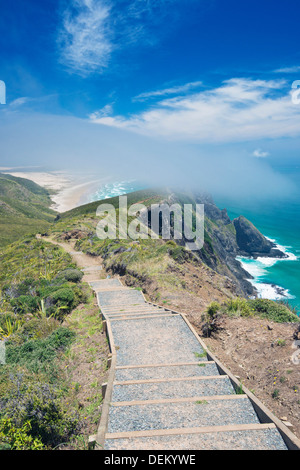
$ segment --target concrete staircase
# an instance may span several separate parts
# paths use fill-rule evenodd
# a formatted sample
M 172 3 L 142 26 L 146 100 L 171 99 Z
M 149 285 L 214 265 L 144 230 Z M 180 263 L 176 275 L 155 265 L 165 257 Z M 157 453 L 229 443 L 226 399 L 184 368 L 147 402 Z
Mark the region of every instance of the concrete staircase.
M 205 449 L 252 450 L 283 450 L 300 448 L 298 439 L 246 389 L 241 387 L 237 379 L 210 353 L 184 315 L 146 302 L 141 291 L 124 287 L 118 279 L 88 281 L 96 293 L 111 349 L 110 372 L 108 383 L 103 386 L 104 399 L 101 420 L 97 435 L 90 438 L 98 449 L 115 450 L 201 450 Z

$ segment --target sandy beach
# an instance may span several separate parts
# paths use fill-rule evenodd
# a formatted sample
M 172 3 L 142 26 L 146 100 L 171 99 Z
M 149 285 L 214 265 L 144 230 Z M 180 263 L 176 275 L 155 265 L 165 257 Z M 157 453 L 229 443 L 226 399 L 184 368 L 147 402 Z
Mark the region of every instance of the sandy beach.
M 13 176 L 24 178 L 31 180 L 50 191 L 50 196 L 53 202 L 51 208 L 59 212 L 64 212 L 89 202 L 89 196 L 97 190 L 102 181 L 100 180 L 92 180 L 87 176 L 80 176 L 67 174 L 67 172 L 59 171 L 55 172 L 21 171 L 9 171 L 6 169 L 2 173 L 7 173 Z

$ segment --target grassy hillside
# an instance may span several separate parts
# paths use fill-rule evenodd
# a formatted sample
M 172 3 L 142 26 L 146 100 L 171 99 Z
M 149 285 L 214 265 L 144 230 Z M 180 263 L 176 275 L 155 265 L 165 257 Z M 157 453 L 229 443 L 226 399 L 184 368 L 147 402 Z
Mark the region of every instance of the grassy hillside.
M 108 349 L 102 329 L 102 324 L 94 296 L 88 285 L 82 282 L 83 273 L 77 269 L 70 256 L 59 247 L 31 236 L 3 248 L 0 261 L 0 339 L 5 341 L 6 363 L 0 365 L 0 449 L 25 450 L 53 449 L 58 446 L 67 446 L 71 449 L 86 448 L 89 434 L 95 433 L 100 417 L 100 407 L 102 400 L 101 381 L 106 369 Z M 91 354 L 95 350 L 98 354 Z
M 50 209 L 51 201 L 48 191 L 31 181 L 23 178 L 19 178 L 9 175 L 0 173 L 0 247 L 17 240 L 24 235 L 37 232 L 46 229 L 55 218 L 56 213 Z

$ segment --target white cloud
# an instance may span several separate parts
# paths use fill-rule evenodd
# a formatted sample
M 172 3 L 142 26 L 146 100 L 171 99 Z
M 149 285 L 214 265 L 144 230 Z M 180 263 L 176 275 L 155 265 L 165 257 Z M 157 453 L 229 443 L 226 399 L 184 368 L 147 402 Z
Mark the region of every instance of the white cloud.
M 240 78 L 224 81 L 221 86 L 208 91 L 170 98 L 161 101 L 142 112 L 128 117 L 124 116 L 108 116 L 92 119 L 93 122 L 119 128 L 125 129 L 145 135 L 175 140 L 209 143 L 237 142 L 297 136 L 300 134 L 300 119 L 299 108 L 292 103 L 291 94 L 287 92 L 284 95 L 283 90 L 287 85 L 284 80 L 255 80 Z
M 112 37 L 108 19 L 109 21 L 110 8 L 107 2 L 100 0 L 73 0 L 70 7 L 63 12 L 63 27 L 59 34 L 59 43 L 61 48 L 62 62 L 71 70 L 86 76 L 89 72 L 102 71 L 108 66 L 111 54 L 114 47 L 112 41 Z
M 110 115 L 113 113 L 113 108 L 111 104 L 107 104 L 101 109 L 97 111 L 96 111 L 89 116 L 91 120 L 93 120 L 109 116 Z
M 253 157 L 254 156 L 258 158 L 265 158 L 269 156 L 269 153 L 260 149 L 256 149 L 253 153 Z
M 204 84 L 200 81 L 195 81 L 197 82 L 191 82 L 184 85 L 171 87 L 170 88 L 166 88 L 159 90 L 142 93 L 133 98 L 133 101 L 144 101 L 150 98 L 163 96 L 170 95 L 185 93 L 189 91 L 194 88 L 198 88 Z
M 17 108 L 29 102 L 30 100 L 30 98 L 28 97 L 20 97 L 10 102 L 9 106 L 15 108 Z
M 179 17 L 177 9 L 171 8 L 175 3 L 182 8 L 182 3 L 178 0 L 70 0 L 66 8 L 62 12 L 61 24 L 58 33 L 58 43 L 60 51 L 60 60 L 70 71 L 86 76 L 92 73 L 103 73 L 111 63 L 113 53 L 129 47 L 140 47 L 144 45 L 150 46 L 157 43 L 160 37 L 166 33 L 172 25 L 171 17 Z M 160 27 L 168 16 L 168 26 Z M 196 0 L 187 0 L 191 3 Z
M 275 70 L 274 73 L 282 73 L 291 74 L 300 72 L 300 66 L 292 66 L 290 67 L 286 67 L 280 68 Z

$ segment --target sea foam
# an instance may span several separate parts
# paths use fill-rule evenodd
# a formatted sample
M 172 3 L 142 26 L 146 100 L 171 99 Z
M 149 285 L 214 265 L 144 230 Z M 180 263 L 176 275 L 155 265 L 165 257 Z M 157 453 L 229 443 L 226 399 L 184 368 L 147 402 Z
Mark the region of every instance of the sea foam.
M 296 298 L 289 291 L 289 290 L 277 285 L 263 281 L 268 274 L 268 269 L 275 265 L 276 263 L 290 261 L 295 261 L 299 258 L 295 254 L 289 251 L 291 247 L 278 244 L 276 240 L 266 237 L 270 241 L 274 243 L 276 248 L 286 254 L 287 258 L 280 258 L 258 257 L 257 259 L 237 256 L 237 259 L 241 264 L 244 270 L 248 272 L 253 278 L 246 279 L 257 289 L 258 297 L 273 300 L 292 299 Z

